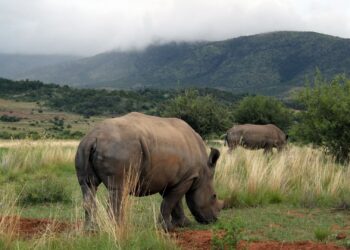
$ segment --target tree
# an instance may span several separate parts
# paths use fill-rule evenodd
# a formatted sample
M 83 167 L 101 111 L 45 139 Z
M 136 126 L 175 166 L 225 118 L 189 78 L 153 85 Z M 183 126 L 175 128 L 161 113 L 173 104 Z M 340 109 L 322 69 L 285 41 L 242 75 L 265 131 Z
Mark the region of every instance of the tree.
M 221 104 L 214 98 L 210 95 L 200 96 L 198 90 L 186 90 L 185 93 L 179 95 L 172 99 L 164 105 L 161 115 L 167 117 L 176 117 L 181 119 L 185 121 L 197 132 L 203 137 L 207 137 L 213 135 L 217 135 L 226 131 L 232 124 L 232 117 L 231 113 L 228 108 Z
M 254 124 L 274 124 L 283 130 L 286 131 L 289 127 L 291 123 L 293 114 L 282 102 L 273 97 L 261 96 L 248 96 L 242 99 L 238 104 L 234 112 L 235 122 L 241 124 L 249 123 Z
M 311 143 L 324 147 L 327 151 L 333 155 L 340 161 L 344 161 L 349 160 L 350 148 L 350 80 L 343 75 L 339 75 L 330 81 L 325 80 L 318 71 L 315 76 L 313 86 L 308 86 L 297 94 L 296 99 L 303 105 L 304 109 L 298 115 L 299 122 L 293 127 L 292 131 L 298 139 L 304 142 Z

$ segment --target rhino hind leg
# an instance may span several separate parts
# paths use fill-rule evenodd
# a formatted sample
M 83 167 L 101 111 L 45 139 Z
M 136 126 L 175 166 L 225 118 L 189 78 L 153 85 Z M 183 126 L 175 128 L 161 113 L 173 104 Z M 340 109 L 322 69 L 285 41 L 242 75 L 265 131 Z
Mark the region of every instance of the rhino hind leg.
M 122 211 L 121 202 L 123 194 L 123 193 L 122 189 L 113 187 L 112 188 L 108 188 L 109 196 L 109 214 L 112 219 L 117 223 L 119 223 L 121 222 L 123 218 Z
M 172 219 L 172 223 L 174 226 L 183 227 L 190 225 L 190 221 L 185 215 L 183 208 L 182 200 L 181 200 L 177 202 L 172 212 L 171 213 Z
M 264 154 L 269 154 L 273 152 L 273 147 L 269 146 L 265 146 L 264 149 Z
M 83 196 L 83 204 L 85 212 L 85 226 L 84 224 L 85 229 L 89 231 L 93 231 L 96 230 L 96 202 L 95 198 L 98 186 L 100 182 L 97 178 L 91 177 L 81 182 L 81 188 Z
M 192 184 L 192 180 L 189 180 L 189 181 L 181 183 L 175 187 L 172 188 L 167 190 L 162 194 L 163 198 L 163 200 L 161 204 L 160 213 L 160 218 L 162 226 L 163 227 L 165 231 L 173 231 L 175 227 L 171 220 L 171 216 L 173 213 L 173 211 L 184 196 L 190 188 Z M 174 213 L 179 212 L 178 210 Z
M 103 178 L 103 182 L 107 188 L 108 192 L 109 199 L 108 202 L 108 212 L 111 219 L 117 223 L 121 223 L 123 219 L 124 213 L 123 206 L 122 201 L 123 203 L 123 198 L 126 199 L 125 195 L 129 195 L 124 193 L 124 176 L 122 175 L 116 175 L 114 176 L 109 176 L 105 178 Z
M 231 143 L 228 144 L 228 153 L 231 153 L 237 148 L 238 144 L 236 143 L 231 142 Z

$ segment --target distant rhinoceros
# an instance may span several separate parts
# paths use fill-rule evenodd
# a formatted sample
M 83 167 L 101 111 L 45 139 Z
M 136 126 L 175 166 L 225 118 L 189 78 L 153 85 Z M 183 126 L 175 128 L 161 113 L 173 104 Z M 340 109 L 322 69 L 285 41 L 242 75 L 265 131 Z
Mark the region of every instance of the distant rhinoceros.
M 262 125 L 245 124 L 243 125 L 236 125 L 227 131 L 225 138 L 225 145 L 227 141 L 230 152 L 234 149 L 239 145 L 251 149 L 262 149 L 263 147 L 265 153 L 272 151 L 273 147 L 277 148 L 280 151 L 284 146 L 287 142 L 288 136 L 280 129 L 276 126 L 272 124 Z
M 122 195 L 126 173 L 132 170 L 138 174 L 137 188 L 133 195 L 144 196 L 159 193 L 163 198 L 161 205 L 161 217 L 163 221 L 163 225 L 166 230 L 171 230 L 176 226 L 186 226 L 189 221 L 185 216 L 182 204 L 182 197 L 186 197 L 187 205 L 197 221 L 201 223 L 209 223 L 216 220 L 219 212 L 223 206 L 223 202 L 218 200 L 213 185 L 213 179 L 215 166 L 220 154 L 217 149 L 212 148 L 209 157 L 202 139 L 185 121 L 174 118 L 162 118 L 134 112 L 121 117 L 106 120 L 97 126 L 82 139 L 77 151 L 75 162 L 77 176 L 83 194 L 86 226 L 90 226 L 95 204 L 94 198 L 98 185 L 102 182 L 108 189 L 114 218 L 118 219 L 121 206 L 119 199 Z

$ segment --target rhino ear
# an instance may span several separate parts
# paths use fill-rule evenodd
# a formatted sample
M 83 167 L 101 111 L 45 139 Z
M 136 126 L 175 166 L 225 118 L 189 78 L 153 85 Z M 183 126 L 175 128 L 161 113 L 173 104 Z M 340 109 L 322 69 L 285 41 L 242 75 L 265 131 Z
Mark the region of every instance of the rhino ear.
M 216 163 L 219 157 L 220 157 L 220 153 L 218 149 L 214 148 L 211 148 L 211 150 L 208 161 L 208 166 L 212 168 L 216 166 Z

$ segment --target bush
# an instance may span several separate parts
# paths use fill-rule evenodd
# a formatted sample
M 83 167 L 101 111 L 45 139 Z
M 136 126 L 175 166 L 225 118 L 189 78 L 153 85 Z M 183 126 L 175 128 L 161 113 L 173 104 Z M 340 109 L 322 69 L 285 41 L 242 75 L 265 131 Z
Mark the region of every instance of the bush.
M 324 79 L 319 72 L 315 75 L 313 87 L 309 86 L 297 93 L 296 98 L 303 106 L 304 110 L 298 113 L 298 123 L 292 129 L 293 135 L 301 141 L 305 143 L 312 143 L 323 147 L 340 161 L 349 161 L 350 147 L 350 80 L 345 78 L 345 76 L 336 76 L 333 80 L 329 82 Z
M 217 135 L 227 130 L 232 124 L 232 115 L 228 108 L 223 105 L 218 103 L 216 99 L 209 95 L 204 96 L 200 96 L 198 90 L 186 90 L 185 93 L 178 96 L 168 102 L 164 107 L 161 113 L 162 116 L 169 117 L 176 117 L 181 119 L 185 121 L 197 132 L 203 137 L 207 137 L 211 135 Z
M 66 203 L 71 201 L 70 194 L 66 187 L 66 184 L 50 176 L 42 176 L 41 178 L 27 182 L 21 190 L 17 190 L 20 192 L 19 203 L 23 205 L 34 204 L 51 203 L 58 202 L 62 202 Z
M 17 122 L 21 120 L 21 118 L 14 116 L 13 116 L 4 115 L 0 116 L 0 121 L 9 122 Z
M 262 96 L 247 96 L 240 101 L 234 113 L 235 122 L 242 124 L 248 123 L 253 124 L 274 124 L 280 128 L 285 131 L 288 129 L 291 124 L 293 114 L 282 102 L 272 97 Z

